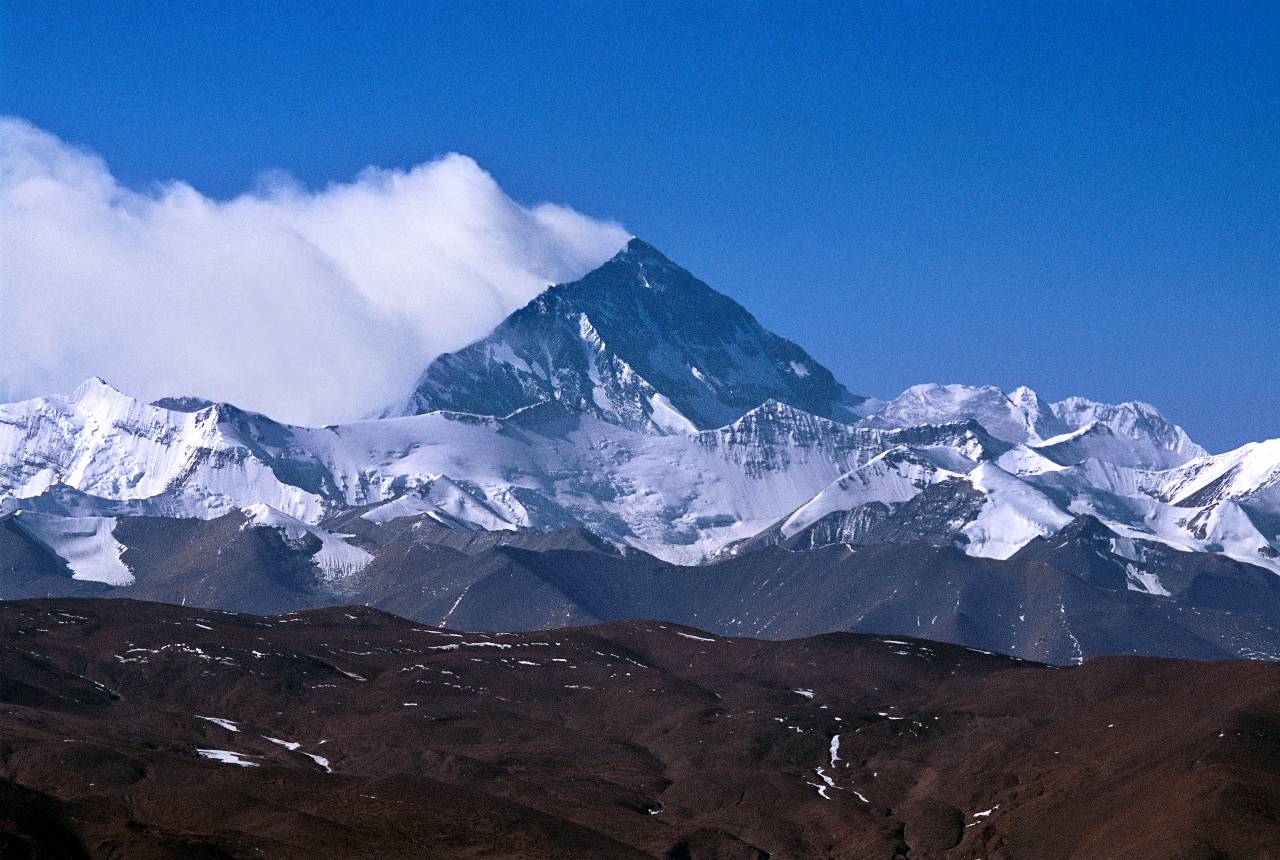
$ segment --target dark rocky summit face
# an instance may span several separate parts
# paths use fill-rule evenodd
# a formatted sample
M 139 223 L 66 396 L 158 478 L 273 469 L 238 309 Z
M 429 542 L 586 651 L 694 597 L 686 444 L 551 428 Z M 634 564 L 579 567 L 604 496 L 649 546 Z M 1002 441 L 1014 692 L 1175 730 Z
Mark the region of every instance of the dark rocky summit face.
M 721 428 L 772 397 L 815 415 L 846 421 L 857 420 L 863 398 L 851 394 L 798 345 L 764 329 L 744 307 L 710 287 L 642 241 L 635 238 L 612 259 L 577 282 L 554 286 L 506 319 L 490 336 L 457 352 L 442 356 L 426 369 L 402 411 L 412 414 L 442 409 L 500 416 L 546 400 L 556 400 L 634 429 L 665 431 L 686 420 L 698 429 Z M 652 402 L 655 394 L 667 403 L 665 408 Z
M 1280 669 L 1255 662 L 1194 663 L 1148 658 L 1104 658 L 1062 670 L 919 640 L 842 633 L 779 643 L 725 638 L 691 628 L 641 621 L 509 635 L 458 632 L 420 625 L 366 608 L 344 607 L 263 618 L 128 601 L 61 599 L 0 603 L 0 857 L 553 857 L 1218 858 L 1260 858 L 1280 853 Z

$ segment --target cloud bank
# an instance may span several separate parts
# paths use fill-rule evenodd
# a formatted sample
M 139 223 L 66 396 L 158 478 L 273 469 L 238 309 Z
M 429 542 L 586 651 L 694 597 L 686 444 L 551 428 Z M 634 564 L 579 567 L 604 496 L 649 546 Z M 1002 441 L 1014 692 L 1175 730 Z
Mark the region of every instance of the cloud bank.
M 230 402 L 294 423 L 321 424 L 359 417 L 402 398 L 431 357 L 474 340 L 549 284 L 575 279 L 613 255 L 629 237 L 621 227 L 551 203 L 527 207 L 514 202 L 472 159 L 455 154 L 405 170 L 367 168 L 352 182 L 306 191 L 283 174 L 265 176 L 258 189 L 227 201 L 213 201 L 182 181 L 169 182 L 146 194 L 120 186 L 101 159 L 17 118 L 0 118 L 0 402 L 68 390 L 94 374 L 138 397 L 190 394 Z

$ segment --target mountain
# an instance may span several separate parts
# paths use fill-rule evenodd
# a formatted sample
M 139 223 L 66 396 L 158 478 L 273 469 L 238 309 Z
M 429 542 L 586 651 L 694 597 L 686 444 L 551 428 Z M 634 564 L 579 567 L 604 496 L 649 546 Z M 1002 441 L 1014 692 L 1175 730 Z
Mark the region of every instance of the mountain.
M 554 286 L 511 315 L 487 337 L 455 353 L 439 356 L 423 373 L 409 399 L 388 414 L 404 415 L 443 410 L 502 416 L 546 400 L 555 400 L 628 428 L 657 433 L 691 432 L 724 426 L 771 398 L 806 412 L 838 421 L 856 421 L 865 399 L 851 394 L 799 346 L 766 330 L 740 304 L 715 291 L 641 240 L 633 239 L 614 258 L 576 282 Z
M 973 419 L 993 435 L 1008 442 L 1025 444 L 1041 451 L 1073 443 L 1075 462 L 1093 456 L 1138 468 L 1167 469 L 1208 453 L 1188 437 L 1184 430 L 1161 415 L 1153 405 L 1133 401 L 1120 404 L 1103 404 L 1075 396 L 1054 403 L 1045 402 L 1030 388 L 1020 387 L 1008 393 L 994 386 L 978 386 L 927 384 L 910 387 L 895 399 L 883 404 L 861 420 L 861 427 L 898 428 Z
M 1152 407 L 1142 403 L 1102 404 L 1078 398 L 1046 403 L 1032 390 L 923 384 L 884 404 L 853 397 L 795 345 L 766 332 L 746 311 L 637 240 L 582 281 L 550 288 L 481 341 L 428 367 L 408 415 L 322 427 L 294 427 L 228 404 L 178 396 L 145 404 L 95 378 L 68 394 L 0 405 L 0 597 L 75 595 L 132 596 L 270 613 L 343 602 L 366 602 L 416 618 L 501 627 L 654 616 L 759 636 L 805 635 L 833 628 L 909 632 L 1056 661 L 1111 651 L 1204 656 L 1275 656 L 1271 584 L 1280 572 L 1280 446 L 1273 440 L 1210 456 Z
M 330 431 L 285 427 L 268 418 L 225 404 L 212 404 L 193 411 L 155 406 L 136 400 L 94 377 L 65 397 L 51 396 L 0 406 L 0 499 L 26 499 L 70 488 L 79 493 L 78 507 L 87 512 L 94 497 L 158 515 L 215 516 L 233 507 L 262 503 L 311 522 L 323 515 L 326 499 L 341 494 L 331 474 L 301 450 L 324 439 Z
M 863 426 L 893 428 L 945 423 L 968 419 L 976 421 L 992 434 L 1007 441 L 1020 443 L 1039 438 L 1040 430 L 1047 422 L 1052 426 L 1051 436 L 1066 429 L 1031 389 L 1020 388 L 1009 394 L 994 386 L 970 386 L 951 384 L 923 384 L 910 387 L 896 398 L 880 405 L 862 420 Z
M 797 548 L 881 540 L 904 542 L 910 538 L 959 548 L 969 555 L 1006 559 L 1035 538 L 1051 536 L 1077 515 L 1089 514 L 1126 539 L 1152 541 L 1180 551 L 1218 554 L 1280 573 L 1280 463 L 1267 443 L 1192 461 L 1181 467 L 1157 471 L 1133 468 L 1090 457 L 1063 466 L 1045 457 L 1029 462 L 1025 455 L 1034 450 L 1020 445 L 996 456 L 964 462 L 943 449 L 941 460 L 927 450 L 889 452 L 845 474 L 770 529 L 759 533 L 747 546 L 781 544 Z M 1068 463 L 1067 447 L 1053 453 Z
M 1219 455 L 1201 457 L 1151 481 L 1150 486 L 1158 497 L 1184 507 L 1209 504 L 1224 500 L 1271 502 L 1280 501 L 1280 438 L 1247 445 Z
M 425 626 L 357 605 L 267 617 L 138 602 L 60 599 L 0 604 L 0 734 L 7 750 L 0 768 L 0 854 L 6 857 L 276 857 L 765 858 L 769 857 L 1058 858 L 1177 860 L 1267 857 L 1280 813 L 1275 737 L 1280 736 L 1280 673 L 1261 663 L 1109 658 L 1065 670 L 907 637 L 835 634 L 784 642 L 729 638 L 688 626 L 642 621 L 503 635 Z

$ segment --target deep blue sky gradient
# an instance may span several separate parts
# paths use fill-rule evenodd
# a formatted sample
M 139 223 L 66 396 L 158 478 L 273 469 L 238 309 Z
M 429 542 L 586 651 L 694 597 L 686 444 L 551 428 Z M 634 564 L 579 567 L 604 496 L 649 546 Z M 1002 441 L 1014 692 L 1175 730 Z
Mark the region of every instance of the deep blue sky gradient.
M 449 151 L 469 153 L 523 203 L 550 199 L 619 221 L 808 349 L 857 392 L 885 397 L 921 380 L 1030 385 L 1046 395 L 1150 400 L 1212 449 L 1280 433 L 1280 3 L 793 4 L 705 3 L 29 3 L 6 0 L 0 8 L 0 108 L 104 155 L 115 174 L 132 187 L 177 177 L 216 197 L 234 196 L 269 168 L 284 168 L 310 186 L 350 178 L 365 165 L 408 166 Z

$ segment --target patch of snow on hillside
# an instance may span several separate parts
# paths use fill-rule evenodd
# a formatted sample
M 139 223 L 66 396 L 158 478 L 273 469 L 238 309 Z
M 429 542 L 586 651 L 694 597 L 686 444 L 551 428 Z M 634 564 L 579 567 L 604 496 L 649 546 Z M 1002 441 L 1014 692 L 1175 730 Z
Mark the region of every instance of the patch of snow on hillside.
M 72 571 L 72 579 L 99 582 L 114 586 L 125 586 L 133 584 L 134 576 L 121 557 L 126 548 L 112 536 L 118 520 L 113 517 L 65 517 L 21 510 L 15 520 L 21 529 L 48 548 L 65 562 Z
M 649 402 L 652 410 L 650 417 L 654 424 L 670 433 L 694 434 L 698 432 L 698 428 L 675 408 L 667 397 L 659 393 L 655 393 L 649 397 Z
M 296 544 L 304 541 L 309 536 L 320 541 L 320 548 L 311 556 L 321 571 L 334 578 L 359 572 L 373 560 L 373 556 L 365 550 L 347 543 L 343 536 L 306 524 L 264 504 L 250 505 L 244 511 L 249 523 L 258 527 L 266 527 L 278 529 L 288 541 Z
M 226 764 L 237 765 L 243 767 L 259 767 L 258 763 L 246 759 L 244 754 L 232 751 L 216 749 L 202 749 L 198 748 L 197 752 L 203 757 L 215 760 Z
M 1144 571 L 1132 564 L 1126 564 L 1126 586 L 1128 590 L 1159 596 L 1168 597 L 1172 594 L 1163 586 L 1157 574 L 1148 571 Z
M 239 732 L 240 730 L 237 724 L 233 721 L 223 718 L 198 715 L 197 719 L 205 720 L 231 732 Z

